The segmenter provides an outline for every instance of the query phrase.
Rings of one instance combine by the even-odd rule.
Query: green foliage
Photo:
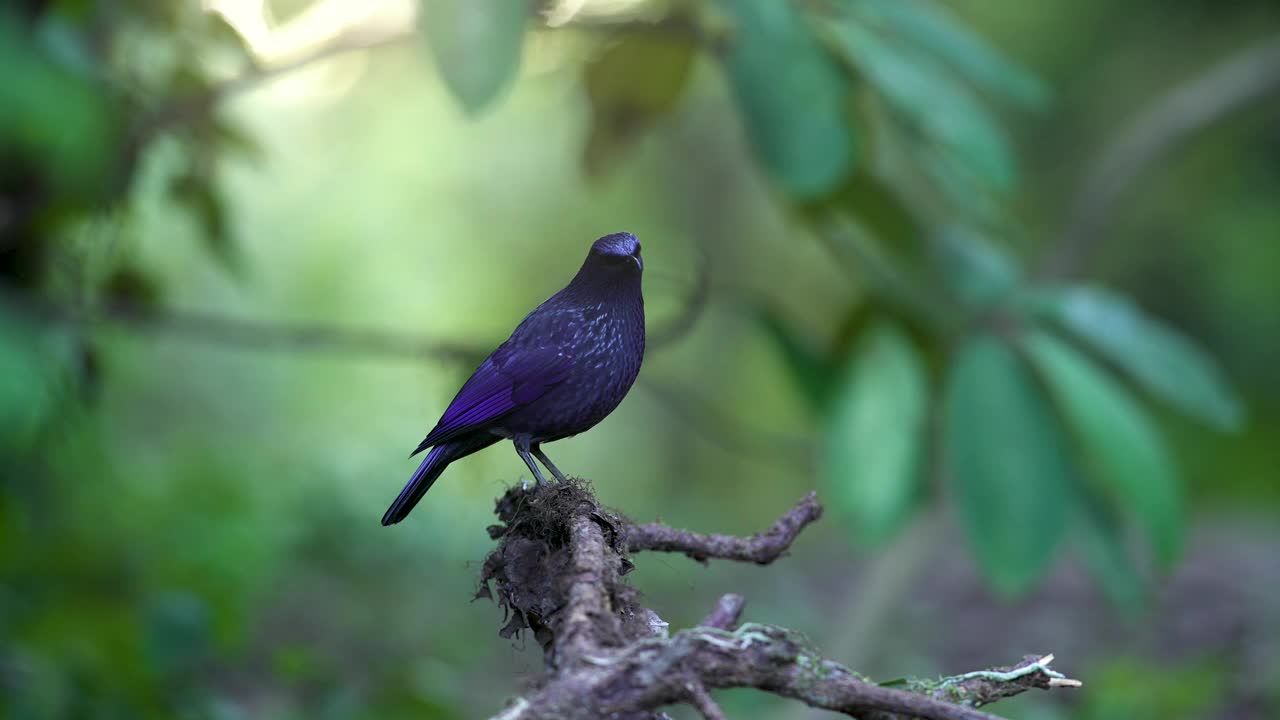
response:
[[[949,70],[981,89],[1029,107],[1040,107],[1047,103],[1050,93],[1039,78],[1011,61],[970,29],[943,4],[930,0],[846,0],[847,5],[866,25],[885,37],[890,44],[908,46],[946,66]]]
[[[983,234],[962,226],[948,226],[935,234],[930,245],[930,257],[936,274],[962,307],[983,311],[1010,297],[1021,281],[1021,270],[1007,253]]]
[[[227,208],[222,195],[218,191],[211,177],[195,172],[187,172],[176,175],[170,187],[171,195],[175,203],[186,208],[199,227],[210,254],[226,268],[231,269],[238,267],[237,251],[230,232]]]
[[[49,349],[41,330],[0,304],[0,451],[28,447],[37,433],[49,419],[56,406],[58,379],[55,374],[55,359]]]
[[[1244,419],[1244,411],[1240,402],[1209,355],[1183,334],[1145,314],[1131,301],[1115,293],[1098,288],[1068,287],[1040,291],[1031,298],[1036,312],[1064,328],[1120,369],[1150,393],[1183,412],[1222,430],[1238,430]]]
[[[811,409],[821,411],[827,407],[829,390],[834,373],[826,357],[774,312],[767,308],[757,308],[756,318],[770,342],[777,349],[787,371]]]
[[[532,11],[532,3],[528,0],[507,0],[503,2],[477,2],[473,0],[422,0],[419,7],[423,32],[439,72],[449,90],[469,114],[478,114],[492,103],[511,83],[519,69],[523,37]]]
[[[927,379],[923,363],[907,334],[895,323],[882,321],[873,323],[864,334],[835,391],[827,427],[825,476],[837,507],[853,519],[857,536],[868,544],[880,544],[899,529],[919,500],[925,453],[929,403]]]
[[[1136,616],[1146,600],[1147,591],[1140,572],[1133,560],[1124,537],[1124,524],[1117,514],[1093,498],[1082,498],[1078,506],[1076,527],[1077,531],[1076,543],[1081,560],[1113,605],[1132,617]]]
[[[1150,661],[1136,657],[1119,657],[1102,664],[1090,676],[1090,690],[1073,716],[1082,720],[1128,720],[1132,718],[1190,719],[1212,717],[1231,680],[1218,662],[1209,660],[1156,667]]]
[[[770,0],[718,0],[718,5],[733,22],[723,62],[749,136],[765,167],[791,196],[802,199],[820,196],[833,191],[850,172],[855,158],[855,139],[846,114],[847,86],[834,61],[812,34],[798,5]]]
[[[189,675],[199,670],[202,663],[206,662],[211,654],[211,624],[207,604],[198,596],[188,592],[171,591],[155,596],[146,612],[144,624],[146,628],[145,654],[159,673],[177,676]]]
[[[949,473],[955,485],[957,509],[980,566],[996,590],[1012,595],[1026,591],[1047,569],[1068,525],[1074,483],[1066,447],[1046,399],[1014,351],[997,338],[977,335],[959,350],[947,380],[944,415],[943,445]]]
[[[946,158],[976,178],[1001,191],[1011,190],[1015,177],[1013,154],[1004,135],[988,111],[966,86],[950,75],[942,64],[915,47],[887,41],[854,12],[824,25],[834,45],[857,72],[882,93],[901,122],[941,158]],[[862,3],[852,3],[851,8],[861,7]]]
[[[859,224],[869,230],[876,239],[901,255],[914,256],[924,233],[924,228],[921,220],[888,179],[881,177],[874,166],[864,165],[856,170],[834,195],[813,206],[812,212],[817,220],[832,212],[846,212],[856,217]]]
[[[1040,331],[1025,338],[1025,347],[1048,386],[1064,418],[1076,437],[1089,477],[1095,481],[1095,490],[1111,501],[1117,511],[1126,510],[1136,515],[1145,527],[1157,557],[1165,568],[1171,567],[1180,555],[1183,521],[1182,493],[1171,457],[1161,438],[1144,411],[1122,385],[1065,343]]]
[[[585,151],[584,166],[589,174],[598,175],[610,169],[649,130],[676,107],[689,80],[697,49],[691,37],[678,31],[678,24],[658,25],[654,31],[623,36],[585,64],[583,83],[592,109],[592,124]]]
[[[59,36],[33,37],[7,8],[0,11],[0,109],[0,149],[15,154],[5,158],[10,164],[18,159],[41,168],[43,177],[57,189],[95,198],[99,198],[113,168],[112,155],[101,151],[118,143],[119,121],[111,95],[91,77],[92,69],[75,62],[74,54],[63,50],[66,45]]]

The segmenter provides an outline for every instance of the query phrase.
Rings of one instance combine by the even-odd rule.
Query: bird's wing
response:
[[[478,427],[491,423],[517,408],[532,402],[566,378],[572,366],[572,362],[553,347],[512,349],[505,345],[494,352],[471,376],[450,404],[435,427],[415,450],[414,455],[430,447],[441,444]]]

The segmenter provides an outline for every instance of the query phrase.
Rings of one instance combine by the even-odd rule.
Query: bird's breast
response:
[[[578,307],[564,316],[557,335],[559,352],[572,360],[572,369],[564,380],[540,399],[511,418],[511,432],[527,431],[544,440],[557,439],[582,432],[601,421],[621,403],[638,375],[644,354],[644,325],[642,309],[620,308],[603,303]]]

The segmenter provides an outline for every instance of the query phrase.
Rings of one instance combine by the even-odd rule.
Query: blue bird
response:
[[[410,456],[431,449],[381,520],[384,527],[403,520],[450,463],[504,439],[509,439],[539,484],[546,482],[534,459],[540,460],[559,482],[566,478],[541,449],[540,445],[584,432],[608,416],[623,400],[639,373],[644,354],[645,328],[641,283],[643,267],[640,244],[634,235],[623,232],[603,236],[594,242],[583,264],[570,283],[527,315],[506,341],[490,354],[467,380],[435,426]]]

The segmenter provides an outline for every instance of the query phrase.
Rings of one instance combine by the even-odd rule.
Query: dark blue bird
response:
[[[382,519],[383,526],[402,521],[450,463],[504,439],[509,439],[538,482],[546,482],[534,460],[535,456],[561,482],[566,478],[541,450],[541,444],[576,435],[598,424],[621,403],[637,376],[643,359],[645,332],[641,279],[643,267],[639,240],[625,231],[596,239],[580,269],[570,283],[525,317],[511,335],[478,367],[413,454],[432,448]]]

